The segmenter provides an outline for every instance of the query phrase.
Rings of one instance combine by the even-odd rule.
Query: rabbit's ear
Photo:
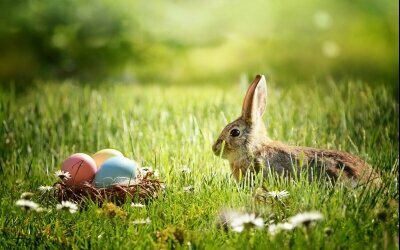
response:
[[[248,89],[244,99],[242,110],[242,118],[246,121],[252,123],[258,122],[258,121],[262,116],[265,110],[266,106],[266,97],[267,91],[266,80],[263,75],[257,75]]]

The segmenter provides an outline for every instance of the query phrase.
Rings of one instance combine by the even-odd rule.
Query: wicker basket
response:
[[[138,177],[134,184],[124,185],[119,185],[117,184],[107,188],[98,188],[87,182],[81,185],[69,186],[62,181],[56,182],[54,185],[54,195],[58,201],[72,201],[81,205],[89,200],[96,202],[100,207],[104,201],[111,201],[117,204],[123,204],[127,200],[131,200],[137,202],[146,203],[158,197],[163,192],[165,187],[161,181],[153,177],[152,173],[149,173],[142,177]]]

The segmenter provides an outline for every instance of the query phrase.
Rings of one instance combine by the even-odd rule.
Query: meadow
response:
[[[234,182],[227,162],[213,155],[211,146],[224,126],[240,114],[243,95],[247,87],[245,83],[234,82],[224,85],[172,85],[150,84],[144,85],[120,83],[96,85],[82,84],[73,81],[36,83],[21,93],[13,87],[2,87],[0,94],[0,183],[0,249],[26,248],[43,249],[61,248],[126,249],[289,249],[398,249],[398,170],[399,108],[397,96],[388,85],[368,84],[362,81],[325,79],[317,82],[295,83],[282,86],[273,82],[269,83],[266,115],[264,119],[270,137],[290,144],[344,150],[359,156],[381,173],[383,184],[379,187],[365,186],[354,188],[339,184],[333,187],[328,183],[308,182],[303,179],[291,181],[273,177],[264,180],[258,179],[253,187]],[[100,208],[92,202],[74,214],[55,210],[56,200],[49,195],[39,193],[38,186],[51,185],[57,180],[54,174],[68,155],[78,152],[92,154],[103,148],[115,148],[144,166],[150,166],[159,171],[160,177],[167,187],[164,195],[141,208],[132,207],[130,202],[118,207]],[[249,229],[240,233],[217,227],[218,212],[226,208],[255,213],[265,221],[264,229]],[[313,225],[271,235],[268,230],[270,224],[282,222],[292,215],[309,211],[319,211],[324,218]],[[51,209],[43,212],[25,211],[15,204],[23,192],[34,192],[32,200]],[[270,191],[287,191],[290,195],[280,203],[273,199],[262,201],[255,199],[255,190],[262,186]],[[134,224],[136,220],[148,218],[152,222],[145,224]],[[193,186],[193,192],[184,192],[187,186]]]

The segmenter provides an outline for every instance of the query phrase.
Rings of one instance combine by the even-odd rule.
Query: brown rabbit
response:
[[[268,138],[262,118],[266,105],[266,95],[267,89],[265,77],[258,74],[248,89],[244,99],[242,110],[242,115],[237,119],[226,126],[215,143],[212,148],[215,154],[229,160],[231,169],[236,180],[240,180],[242,176],[251,173],[257,173],[262,170],[264,176],[274,171],[279,175],[283,175],[288,177],[292,177],[299,174],[301,170],[307,170],[309,174],[310,181],[314,175],[327,177],[328,180],[335,181],[340,178],[346,180],[350,180],[353,184],[364,183],[371,181],[376,182],[379,178],[378,174],[374,172],[372,168],[359,158],[347,153],[338,151],[286,145],[280,142],[274,141]]]

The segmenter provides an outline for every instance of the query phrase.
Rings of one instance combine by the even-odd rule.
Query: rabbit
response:
[[[342,180],[347,180],[356,185],[379,181],[380,177],[369,165],[359,158],[348,153],[334,150],[328,150],[306,147],[286,145],[280,142],[271,140],[267,135],[266,129],[262,120],[266,105],[267,86],[265,77],[262,75],[257,75],[252,83],[249,87],[243,101],[242,112],[241,116],[229,124],[224,128],[212,147],[214,154],[228,160],[234,178],[238,181],[247,174],[258,174],[261,170],[264,177],[271,173],[276,173],[288,178],[292,178],[299,175],[302,170],[307,170],[310,182],[314,176],[322,176],[324,180],[329,180],[335,183],[339,178]]]

